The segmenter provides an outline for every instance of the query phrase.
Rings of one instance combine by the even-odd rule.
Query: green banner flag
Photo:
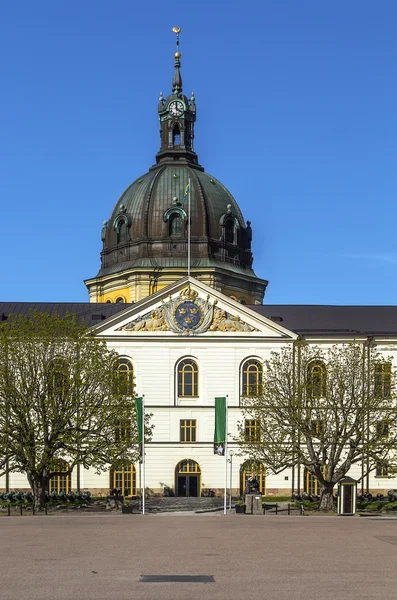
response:
[[[221,456],[225,456],[226,430],[226,397],[219,397],[215,399],[215,421],[214,444],[214,453]]]
[[[137,424],[138,430],[138,443],[142,445],[144,432],[143,411],[143,401],[142,397],[140,397],[135,399],[136,413]]]

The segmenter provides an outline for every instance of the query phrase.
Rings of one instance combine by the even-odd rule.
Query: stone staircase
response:
[[[84,505],[79,508],[79,512],[84,513],[93,513],[102,512],[106,511],[106,502],[96,501],[96,502],[84,506]]]
[[[145,502],[145,511],[149,513],[170,512],[211,512],[223,510],[224,498],[210,497],[202,497],[198,498],[194,497],[156,497],[152,498],[147,498]],[[130,503],[133,504],[135,510],[139,511],[139,502],[137,499]]]

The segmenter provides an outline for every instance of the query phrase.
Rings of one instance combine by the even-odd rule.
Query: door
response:
[[[177,496],[179,496],[186,497],[187,493],[187,476],[182,475],[178,475],[177,478]]]
[[[189,475],[188,478],[188,495],[191,497],[197,497],[198,495],[198,476],[196,475]]]
[[[180,497],[198,497],[198,475],[177,475],[177,495]]]
[[[353,486],[351,485],[344,485],[343,488],[343,501],[344,499],[343,506],[343,514],[349,514],[353,513]]]
[[[189,459],[185,459],[177,464],[175,471],[175,488],[177,496],[186,497],[199,497],[201,494],[201,470],[199,465],[196,461]]]

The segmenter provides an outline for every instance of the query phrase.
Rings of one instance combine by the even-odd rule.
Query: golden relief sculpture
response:
[[[252,332],[258,330],[244,322],[239,316],[232,315],[217,307],[217,300],[211,301],[209,294],[205,300],[199,297],[198,292],[194,290],[189,285],[176,297],[169,296],[167,303],[163,301],[161,306],[118,328],[117,331],[146,332],[171,331],[176,334],[190,336],[201,334],[207,331],[226,332]]]
[[[192,289],[189,283],[189,285],[180,292],[180,298],[182,299],[189,300],[194,302],[197,298],[198,296],[198,292]]]
[[[163,308],[158,308],[142,316],[135,320],[130,322],[123,326],[117,329],[117,331],[165,331],[169,330],[169,329],[165,320]]]
[[[210,329],[210,331],[235,332],[245,332],[260,331],[246,323],[238,316],[231,315],[225,311],[215,307],[213,319]]]

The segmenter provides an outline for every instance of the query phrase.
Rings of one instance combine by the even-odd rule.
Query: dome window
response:
[[[187,219],[187,215],[183,208],[177,205],[177,200],[175,197],[174,200],[175,204],[164,213],[163,217],[163,221],[168,224],[168,237],[180,237],[184,236],[185,232]]]
[[[226,206],[227,212],[221,216],[220,222],[221,228],[221,238],[225,244],[230,244],[237,245],[237,236],[239,227],[239,223],[237,219],[232,212],[232,208],[230,204]]]
[[[173,237],[178,236],[182,236],[183,230],[183,221],[179,213],[175,213],[173,214],[172,214],[169,220],[169,235]]]
[[[122,244],[128,242],[128,231],[131,226],[131,221],[129,217],[126,213],[126,209],[125,209],[124,205],[120,205],[120,213],[116,217],[113,225],[117,235],[117,244]]]
[[[225,221],[224,228],[225,226],[224,233],[224,238],[226,243],[235,244],[235,224],[234,219],[228,219]]]
[[[127,240],[127,226],[126,222],[122,221],[123,222],[120,222],[118,227],[117,230],[117,243],[125,243]]]

